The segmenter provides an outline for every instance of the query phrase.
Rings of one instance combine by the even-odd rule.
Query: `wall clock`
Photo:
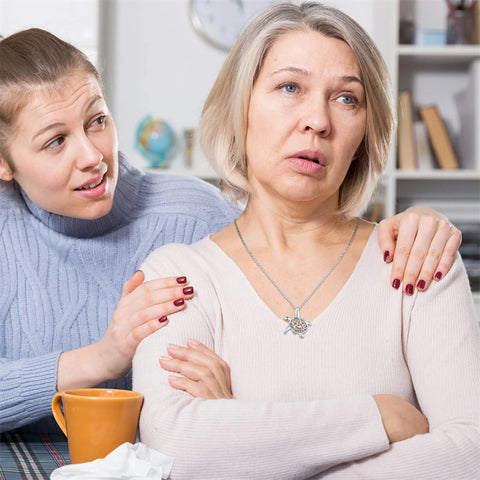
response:
[[[258,13],[265,8],[276,3],[280,3],[280,0],[190,0],[189,7],[189,16],[193,26],[198,33],[208,42],[218,48],[225,50],[229,50],[246,24]]]

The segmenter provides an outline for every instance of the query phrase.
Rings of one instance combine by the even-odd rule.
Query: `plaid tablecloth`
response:
[[[0,480],[38,480],[49,479],[52,471],[59,467],[69,463],[69,458],[67,441],[65,437],[61,435],[27,434],[11,432],[0,435]]]

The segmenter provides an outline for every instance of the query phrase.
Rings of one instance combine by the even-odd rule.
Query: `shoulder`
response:
[[[362,222],[367,224],[368,227],[358,233],[363,237],[361,243],[363,247],[357,267],[360,269],[368,271],[370,275],[372,271],[377,273],[382,272],[382,275],[390,276],[391,264],[386,264],[383,259],[378,242],[378,226],[369,222]]]
[[[209,263],[215,262],[218,254],[217,250],[209,237],[207,237],[195,243],[190,245],[174,243],[165,245],[158,248],[151,252],[142,264],[140,268],[145,274],[147,280],[159,277],[168,276],[184,275],[195,276],[202,275],[207,272]]]
[[[9,182],[0,181],[0,205],[3,211],[4,208],[11,209],[18,209],[24,204],[20,194],[18,190],[13,183]]]
[[[148,173],[143,177],[140,194],[140,200],[143,209],[160,208],[162,213],[166,215],[181,215],[194,218],[215,226],[217,229],[225,226],[233,221],[240,213],[239,209],[221,193],[219,189],[203,180],[194,177],[165,174],[156,174]]]
[[[20,193],[14,184],[4,182],[0,180],[0,209],[2,213],[0,216],[0,229],[4,229],[6,224],[13,218],[17,223],[20,218],[25,218],[28,212]]]

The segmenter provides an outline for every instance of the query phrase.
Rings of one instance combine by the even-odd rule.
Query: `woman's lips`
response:
[[[107,178],[107,168],[105,164],[105,166],[100,174],[90,179],[85,183],[79,187],[74,190],[83,196],[83,197],[87,198],[92,199],[100,197],[104,194],[106,190]]]
[[[310,150],[303,151],[297,152],[296,153],[288,157],[287,161],[297,172],[310,175],[317,175],[325,170],[326,166],[326,160],[324,155],[319,152]]]
[[[97,180],[91,183],[83,185],[75,190],[87,190],[92,189],[98,186],[102,181],[104,177],[104,175],[101,175]]]

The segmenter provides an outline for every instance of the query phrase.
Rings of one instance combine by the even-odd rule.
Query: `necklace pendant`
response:
[[[311,325],[311,322],[306,321],[300,317],[300,312],[298,307],[296,307],[294,317],[290,317],[288,316],[284,317],[284,321],[288,322],[288,325],[284,331],[284,334],[287,334],[289,331],[303,339],[305,334],[307,333],[308,329]]]

